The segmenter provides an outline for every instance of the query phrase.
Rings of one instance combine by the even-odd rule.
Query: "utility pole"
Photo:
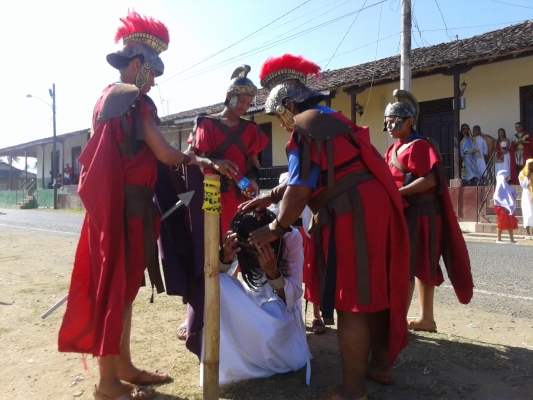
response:
[[[56,169],[58,166],[58,159],[56,163],[56,159],[56,115],[56,103],[55,86],[55,82],[52,89],[49,89],[49,93],[52,99],[53,121],[53,140],[52,155],[53,153],[52,160],[52,184],[56,179],[56,183],[53,186],[53,208],[54,210],[58,208],[57,199],[57,178],[58,172]]]
[[[411,92],[411,75],[412,77],[411,68],[412,68],[411,61],[411,0],[402,0],[402,20],[401,43],[401,57],[400,80],[400,89]]]

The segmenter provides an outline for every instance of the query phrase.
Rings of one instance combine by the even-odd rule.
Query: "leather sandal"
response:
[[[166,373],[156,370],[152,373],[145,370],[141,370],[134,378],[127,381],[128,382],[135,385],[142,385],[142,386],[154,384],[158,384],[166,382],[170,379],[170,374]]]
[[[424,324],[418,321],[414,320],[415,321],[410,321],[408,324],[408,330],[421,331],[429,332],[433,333],[437,333],[437,327],[435,322],[429,323],[424,323]]]
[[[177,330],[176,331],[176,335],[179,340],[186,340],[187,338],[187,321],[185,321],[185,322],[178,326]]]
[[[395,381],[393,376],[391,372],[388,371],[383,373],[376,372],[378,373],[368,372],[367,371],[366,377],[369,379],[374,380],[374,381],[383,385],[390,385],[395,384]]]
[[[324,334],[327,329],[323,321],[319,319],[315,319],[312,321],[312,325],[311,328],[313,333],[316,334]]]
[[[120,389],[112,393],[107,395],[102,392],[98,390],[97,386],[95,384],[93,392],[93,396],[95,400],[115,400],[122,396],[126,395],[133,400],[147,400],[153,398],[156,394],[156,392],[150,388],[141,387],[137,387],[132,385],[125,385]]]

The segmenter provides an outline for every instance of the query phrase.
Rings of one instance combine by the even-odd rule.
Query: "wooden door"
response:
[[[454,175],[454,138],[456,135],[454,128],[453,99],[443,99],[425,102],[420,102],[420,115],[418,123],[418,132],[420,135],[434,139],[439,145],[443,164],[446,171],[448,180],[453,179]]]

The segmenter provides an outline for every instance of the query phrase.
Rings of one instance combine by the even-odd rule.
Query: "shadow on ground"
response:
[[[457,336],[438,333],[434,334],[419,332],[409,334],[409,345],[399,356],[393,369],[396,384],[389,386],[383,386],[367,380],[368,395],[372,399],[429,399],[532,399],[533,377],[533,351],[522,348],[494,345],[470,340]],[[265,379],[250,380],[220,387],[220,397],[227,399],[265,400],[270,399],[309,399],[341,383],[340,360],[337,345],[335,329],[329,329],[325,335],[308,335],[308,342],[313,356],[311,386],[305,386],[305,368],[297,372],[278,375]]]

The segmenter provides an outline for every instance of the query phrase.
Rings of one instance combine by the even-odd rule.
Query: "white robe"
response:
[[[267,283],[256,291],[250,290],[245,283],[225,273],[220,274],[220,348],[219,383],[224,384],[248,379],[269,377],[275,374],[298,370],[307,365],[306,381],[309,385],[310,375],[310,361],[312,357],[307,344],[305,328],[302,315],[302,307],[303,251],[302,238],[298,230],[294,229],[283,236],[286,248],[286,260],[289,276],[285,277],[285,290],[286,303],[282,301]],[[201,363],[200,374],[200,385],[203,385],[203,363]]]
[[[474,137],[474,141],[475,140],[481,157],[478,157],[477,160],[478,168],[481,175],[480,176],[482,175],[486,168],[486,163],[484,157],[484,156],[488,155],[488,146],[486,142],[483,137],[481,135]]]
[[[527,177],[519,182],[522,188],[521,206],[523,219],[523,226],[526,227],[526,226],[533,227],[533,203],[530,192],[528,186],[530,181]]]
[[[509,151],[504,155],[503,162],[496,162],[494,163],[495,169],[495,175],[497,175],[499,171],[503,170],[507,171],[510,176],[511,171],[510,168],[511,168],[510,161],[510,153]],[[503,141],[501,142],[500,143],[500,147],[501,149],[503,145],[507,146],[507,142]],[[506,149],[509,150],[511,149]]]

